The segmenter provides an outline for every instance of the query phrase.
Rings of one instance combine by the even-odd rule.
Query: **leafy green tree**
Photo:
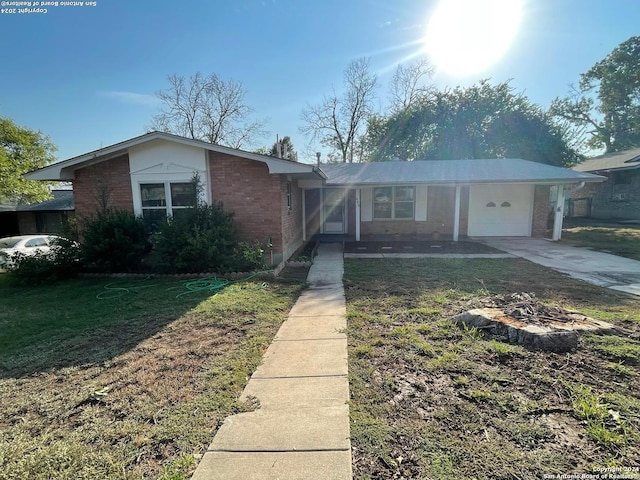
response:
[[[602,60],[598,62],[585,73],[581,74],[578,88],[574,87],[570,96],[562,99],[557,98],[552,102],[551,112],[556,116],[568,122],[578,129],[579,133],[586,136],[586,146],[593,148],[605,148],[607,153],[618,151],[640,146],[640,36],[634,36],[623,42]]]
[[[281,158],[297,161],[297,153],[294,148],[293,144],[289,136],[286,136],[274,143],[269,151],[269,155],[274,156],[281,156]]]
[[[49,198],[50,194],[46,184],[38,181],[26,180],[22,175],[28,172],[45,166],[55,160],[54,153],[57,149],[47,136],[27,128],[18,126],[8,118],[0,117],[0,196],[13,200],[20,200],[28,203],[41,201]]]
[[[273,143],[271,147],[261,147],[255,150],[255,153],[277,157],[283,158],[294,161],[298,161],[298,155],[294,148],[293,144],[289,136],[286,136]]]
[[[549,115],[523,95],[514,93],[507,81],[493,86],[486,80],[467,88],[458,87],[452,90],[432,91],[407,109],[397,111],[388,116],[372,118],[368,123],[367,148],[372,161],[403,160],[498,158],[521,158],[554,165],[571,165],[580,159],[578,153],[568,145],[564,129],[552,120]]]

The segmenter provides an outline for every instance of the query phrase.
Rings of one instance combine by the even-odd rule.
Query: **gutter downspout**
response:
[[[570,194],[581,189],[585,187],[586,183],[587,182],[583,181],[568,189],[568,193]]]

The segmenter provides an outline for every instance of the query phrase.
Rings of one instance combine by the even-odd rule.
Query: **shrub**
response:
[[[263,251],[259,244],[244,242],[236,243],[233,214],[224,211],[222,203],[209,205],[199,202],[196,207],[182,210],[178,214],[162,223],[153,238],[154,249],[151,262],[154,269],[161,272],[192,273],[213,271],[223,273],[234,271],[248,271],[264,266]]]
[[[153,264],[156,270],[167,272],[190,273],[213,271],[225,272],[230,270],[233,265],[235,229],[233,223],[233,215],[223,210],[222,204],[216,204],[210,205],[200,204],[195,207],[182,210],[176,216],[167,218],[166,222],[160,224],[158,232],[153,236],[154,254]]]
[[[149,233],[144,221],[129,211],[115,209],[99,213],[93,217],[84,220],[82,227],[82,238],[81,255],[86,267],[91,270],[110,273],[115,272],[135,272],[140,270],[143,260],[150,250]]]
[[[39,252],[34,255],[27,256],[23,254],[19,254],[15,256],[16,265],[12,270],[12,275],[19,283],[30,284],[37,284],[53,282],[64,279],[73,277],[77,275],[80,269],[79,256],[79,249],[77,243],[71,240],[64,238],[58,238],[53,241],[49,252]]]
[[[230,260],[229,267],[232,271],[241,272],[245,272],[266,267],[265,266],[264,255],[264,250],[257,241],[252,243],[246,242],[240,242],[234,249],[232,257]]]

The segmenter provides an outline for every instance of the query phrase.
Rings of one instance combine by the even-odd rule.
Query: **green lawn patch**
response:
[[[204,290],[187,294],[184,282],[162,279],[76,280],[38,287],[15,286],[0,276],[0,403],[3,409],[0,418],[0,479],[131,479],[156,478],[177,480],[188,478],[225,416],[256,407],[238,402],[238,397],[303,286],[302,275],[293,272],[281,280],[259,278],[233,283],[217,293]]]
[[[477,479],[541,478],[545,475],[592,473],[602,466],[628,466],[640,464],[640,365],[638,361],[638,339],[608,335],[581,337],[577,351],[561,354],[531,351],[474,329],[457,327],[449,318],[472,307],[480,296],[521,292],[533,293],[541,302],[604,315],[628,331],[638,331],[640,324],[640,299],[591,285],[520,259],[346,259],[344,282],[347,301],[354,479],[400,478]]]
[[[640,225],[597,225],[581,225],[563,229],[562,236],[562,242],[571,244],[617,255],[637,260],[640,260]]]

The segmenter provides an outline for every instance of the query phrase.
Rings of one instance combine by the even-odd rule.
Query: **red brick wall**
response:
[[[280,216],[283,202],[286,210],[286,178],[284,182],[280,175],[270,175],[266,164],[216,152],[209,152],[210,183],[213,202],[222,202],[225,210],[234,213],[234,222],[237,228],[238,236],[241,241],[258,241],[263,245],[270,236],[273,244],[274,263],[281,263],[284,251],[283,228]]]
[[[550,190],[550,186],[546,185],[536,185],[534,192],[534,202],[532,224],[532,237],[549,237],[548,227],[549,217],[549,211],[550,205],[549,200]]]
[[[75,171],[73,183],[76,214],[79,218],[89,216],[104,208],[116,208],[133,211],[133,201],[128,154],[125,155],[83,168]]]

